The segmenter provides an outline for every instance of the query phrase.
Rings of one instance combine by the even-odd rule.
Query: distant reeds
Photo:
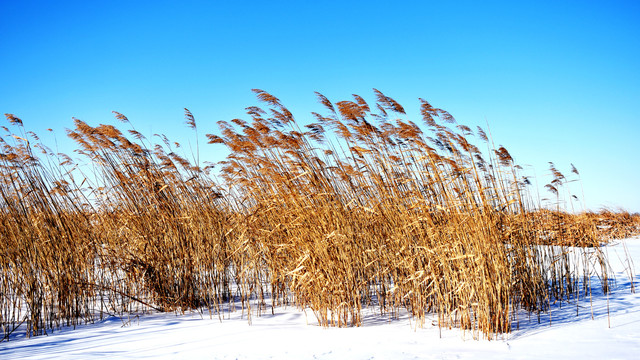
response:
[[[30,336],[109,315],[125,315],[144,310],[177,311],[205,309],[219,316],[238,302],[248,317],[285,303],[311,309],[322,326],[360,326],[363,308],[374,306],[383,314],[394,315],[405,309],[421,323],[434,313],[439,326],[465,328],[478,337],[509,331],[520,308],[538,314],[554,302],[585,297],[594,285],[608,290],[607,258],[599,249],[600,242],[639,233],[640,216],[619,212],[571,214],[560,209],[544,209],[532,200],[529,182],[506,148],[496,147],[484,131],[460,124],[448,113],[421,99],[422,126],[408,120],[402,105],[375,89],[375,104],[370,105],[360,96],[334,103],[317,93],[325,114],[313,113],[314,123],[300,124],[278,98],[262,90],[253,90],[265,107],[247,107],[248,121],[219,122],[219,135],[207,134],[210,143],[224,145],[230,153],[217,174],[201,163],[197,153],[190,160],[164,134],[156,144],[132,128],[126,134],[113,125],[91,126],[77,119],[67,135],[76,142],[80,160],[50,151],[34,133],[25,132],[21,119],[7,114],[12,130],[5,127],[0,158],[0,272],[0,320],[5,338],[22,325]],[[567,179],[551,164],[554,179],[546,188],[557,196]],[[583,247],[584,258],[577,260],[568,255],[567,247]],[[186,124],[197,132],[195,117],[186,109]],[[591,284],[591,276],[597,268],[601,283]],[[114,113],[123,124],[130,124],[125,115]]]

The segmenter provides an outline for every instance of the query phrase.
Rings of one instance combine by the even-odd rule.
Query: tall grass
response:
[[[405,309],[421,323],[434,314],[440,327],[462,327],[481,337],[509,331],[520,309],[540,314],[553,302],[580,299],[591,292],[591,276],[597,267],[602,282],[594,285],[608,290],[607,261],[597,246],[608,237],[625,237],[638,232],[640,217],[614,212],[574,214],[542,208],[532,200],[528,180],[503,146],[496,147],[484,131],[458,124],[450,114],[421,100],[422,127],[406,119],[404,108],[394,100],[374,89],[376,101],[372,107],[360,96],[334,103],[318,93],[325,114],[313,113],[315,123],[301,125],[279,99],[261,90],[254,90],[265,107],[247,107],[248,121],[219,122],[219,135],[207,134],[210,143],[223,144],[230,153],[217,176],[195,154],[193,162],[178,153],[179,146],[162,135],[156,144],[135,130],[124,115],[116,113],[129,135],[109,124],[93,127],[78,119],[67,135],[76,142],[79,161],[51,151],[13,115],[6,115],[13,130],[6,128],[0,162],[2,175],[0,209],[0,312],[5,339],[22,325],[30,336],[110,315],[122,316],[148,310],[179,311],[204,308],[217,317],[239,304],[248,316],[285,303],[313,310],[321,326],[361,326],[363,308],[374,306],[383,314],[394,315]],[[559,196],[567,179],[552,165],[553,180],[546,188]],[[583,247],[582,261],[569,256],[568,247]],[[186,109],[187,125],[197,131],[194,116]]]

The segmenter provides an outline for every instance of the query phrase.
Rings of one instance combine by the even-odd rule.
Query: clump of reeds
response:
[[[165,311],[206,307],[219,310],[224,301],[231,300],[231,285],[236,282],[246,284],[257,281],[244,271],[252,253],[236,251],[237,241],[228,237],[230,212],[220,205],[220,194],[209,176],[196,165],[158,145],[151,151],[146,148],[143,136],[134,130],[129,131],[136,140],[131,141],[112,125],[92,126],[75,119],[75,128],[67,133],[79,146],[77,152],[87,160],[89,166],[82,167],[66,154],[53,154],[41,144],[35,144],[44,152],[39,159],[32,153],[33,144],[23,136],[11,134],[17,141],[13,144],[4,141],[0,169],[3,173],[0,233],[4,239],[0,248],[2,277],[0,303],[3,312],[1,320],[6,339],[18,326],[27,323],[27,335],[38,335],[59,327],[108,315],[120,315],[150,309]],[[8,114],[9,120],[23,132],[20,120]],[[116,117],[127,123],[123,114]],[[196,125],[191,114],[186,115]]]
[[[382,313],[405,307],[422,322],[427,313],[437,313],[440,326],[459,326],[486,334],[509,331],[513,314],[521,308],[533,311],[544,311],[553,297],[566,298],[577,293],[577,275],[562,252],[540,248],[540,244],[570,245],[598,243],[594,225],[561,212],[534,211],[525,182],[505,147],[493,148],[485,132],[478,127],[477,136],[489,148],[484,153],[472,140],[476,136],[469,127],[457,124],[450,114],[421,99],[423,120],[428,132],[404,117],[404,109],[396,101],[376,90],[376,104],[372,107],[360,96],[333,104],[325,96],[317,95],[329,114],[313,114],[317,121],[302,128],[277,97],[256,89],[257,97],[270,108],[249,107],[251,122],[235,119],[232,124],[220,122],[222,137],[210,135],[211,142],[224,144],[233,152],[223,169],[223,178],[242,198],[248,213],[244,231],[269,250],[264,254],[274,288],[291,290],[298,305],[312,307],[322,325],[360,325],[363,304],[378,304]],[[557,188],[563,183],[559,180],[552,183]]]
[[[313,113],[315,122],[301,125],[277,97],[261,90],[254,90],[266,107],[248,106],[249,121],[238,119],[219,123],[220,135],[207,134],[210,143],[225,145],[230,153],[217,176],[200,163],[198,154],[187,155],[163,134],[155,144],[131,127],[125,134],[114,125],[91,126],[77,118],[68,134],[76,143],[79,160],[49,150],[12,115],[6,116],[17,132],[4,128],[8,139],[1,140],[0,227],[0,321],[6,338],[24,323],[29,335],[37,335],[60,327],[112,314],[125,315],[144,310],[179,311],[204,308],[219,315],[239,301],[250,319],[253,307],[263,312],[270,297],[272,308],[286,303],[312,309],[323,326],[361,325],[364,307],[377,306],[381,314],[396,314],[405,308],[421,323],[434,313],[439,326],[460,327],[486,336],[509,331],[519,309],[542,313],[552,302],[579,298],[591,290],[591,265],[578,272],[577,260],[569,256],[566,246],[597,248],[604,238],[626,236],[638,230],[638,216],[610,213],[572,215],[564,211],[540,209],[529,194],[528,181],[505,147],[496,147],[481,127],[474,130],[457,122],[451,115],[421,99],[422,127],[408,119],[400,103],[374,89],[375,103],[371,105],[360,96],[334,103],[318,93],[325,114]],[[595,257],[584,262],[599,264],[603,288],[607,291],[606,259],[601,251],[584,250]],[[547,189],[558,194],[566,179],[552,166],[554,178]],[[194,116],[185,109],[186,124],[197,132]],[[130,127],[127,117],[115,112],[116,118]]]
[[[609,209],[604,209],[596,213],[586,213],[585,215],[591,219],[596,225],[599,237],[603,239],[622,239],[632,237],[640,234],[640,213],[631,214],[625,211],[621,211],[615,212]]]
[[[77,189],[72,176],[64,165],[51,167],[34,153],[37,148],[49,161],[50,150],[40,143],[36,134],[24,131],[21,120],[11,115],[7,115],[8,121],[18,129],[18,134],[10,133],[8,128],[3,127],[7,137],[0,138],[2,149],[0,157],[0,265],[2,276],[0,282],[0,318],[5,337],[15,330],[16,326],[25,323],[27,334],[38,335],[60,325],[74,325],[81,319],[91,318],[92,311],[89,307],[89,300],[93,295],[93,289],[87,285],[93,282],[91,269],[95,255],[94,233],[88,215],[89,206]]]

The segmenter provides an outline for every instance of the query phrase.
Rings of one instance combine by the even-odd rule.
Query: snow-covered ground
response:
[[[587,298],[576,304],[552,306],[551,313],[542,314],[540,324],[537,318],[519,318],[519,329],[496,340],[472,340],[470,334],[457,330],[442,330],[430,324],[420,328],[407,316],[392,320],[376,314],[374,309],[365,313],[364,326],[355,328],[320,328],[311,310],[306,312],[294,308],[278,308],[275,312],[252,317],[252,326],[240,312],[226,313],[223,321],[205,314],[194,313],[185,315],[165,314],[146,315],[131,319],[112,318],[102,322],[73,329],[63,329],[51,335],[28,339],[20,338],[0,343],[0,359],[139,358],[276,359],[491,359],[640,359],[640,291],[632,293],[624,247],[620,241],[607,247],[612,268],[616,276],[615,287],[609,297],[594,292],[592,308]],[[640,237],[624,241],[632,260],[640,266]],[[640,284],[640,277],[634,273],[633,283]]]

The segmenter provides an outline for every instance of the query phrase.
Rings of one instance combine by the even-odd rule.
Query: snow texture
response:
[[[613,291],[607,296],[594,291],[591,308],[589,298],[567,304],[551,306],[551,311],[539,316],[522,313],[511,334],[501,336],[493,340],[473,340],[470,334],[457,329],[441,329],[428,322],[421,328],[406,315],[393,319],[378,314],[375,309],[365,310],[363,326],[350,328],[319,328],[313,313],[292,307],[275,309],[275,314],[252,315],[252,325],[247,323],[246,312],[224,313],[224,319],[195,312],[183,315],[167,314],[154,314],[125,319],[114,317],[95,324],[60,330],[51,335],[28,339],[19,337],[0,343],[0,359],[180,358],[233,359],[491,359],[640,359],[640,292],[631,292],[632,284],[640,284],[640,275],[629,276],[630,263],[625,256],[625,244],[632,261],[640,265],[640,238],[634,238],[614,243],[606,247],[615,276]]]

